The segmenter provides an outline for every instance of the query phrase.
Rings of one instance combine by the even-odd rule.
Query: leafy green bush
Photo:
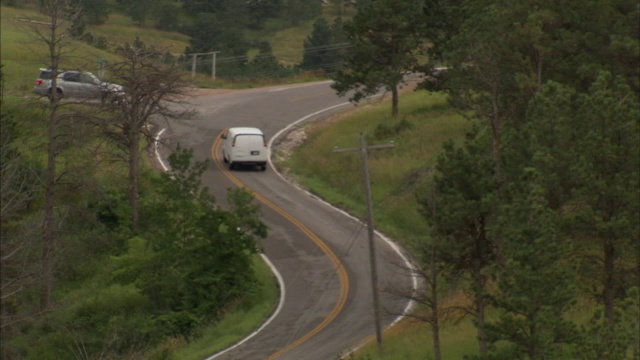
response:
[[[14,342],[15,347],[26,359],[72,359],[83,358],[101,353],[107,357],[117,357],[133,350],[139,351],[158,340],[160,335],[153,326],[148,300],[133,286],[123,286],[116,284],[106,288],[78,292],[76,298],[84,298],[66,309],[50,314],[25,332],[25,336]]]
[[[415,125],[411,122],[404,118],[392,126],[387,122],[383,122],[377,125],[373,132],[373,136],[375,140],[385,140],[393,137],[400,134],[405,131],[414,129]]]

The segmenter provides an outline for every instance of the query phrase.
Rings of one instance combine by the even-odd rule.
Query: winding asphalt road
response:
[[[237,346],[212,356],[207,359],[226,359],[251,360],[255,359],[330,360],[347,353],[372,337],[375,333],[366,226],[287,182],[271,166],[265,172],[249,169],[230,171],[222,163],[218,136],[224,128],[236,126],[251,126],[261,128],[271,143],[278,140],[284,129],[296,122],[317,120],[341,109],[347,109],[346,99],[337,97],[327,82],[247,90],[199,90],[191,102],[200,115],[194,120],[171,125],[163,136],[172,143],[193,149],[195,160],[212,159],[211,165],[203,176],[204,185],[208,186],[221,205],[225,203],[227,189],[236,186],[245,186],[252,190],[261,204],[262,220],[269,226],[269,236],[260,243],[282,283],[282,297],[280,307],[260,331]],[[415,286],[413,279],[400,269],[404,264],[404,257],[388,241],[378,236],[376,242],[379,281],[381,288],[390,283],[410,291]],[[398,319],[398,315],[408,308],[408,301],[381,293],[382,325],[388,326]]]

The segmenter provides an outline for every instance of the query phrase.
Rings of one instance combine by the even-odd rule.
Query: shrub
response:
[[[95,38],[94,42],[94,46],[99,49],[103,49],[103,50],[108,48],[108,42],[106,37],[104,36],[99,36]]]

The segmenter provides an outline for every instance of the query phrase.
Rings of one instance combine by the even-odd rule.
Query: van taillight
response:
[[[41,85],[43,82],[44,81],[40,79],[39,78],[36,82],[37,85]]]

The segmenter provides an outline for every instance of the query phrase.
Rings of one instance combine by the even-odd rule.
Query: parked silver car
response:
[[[56,91],[59,96],[66,96],[74,98],[97,99],[104,100],[109,98],[114,99],[122,98],[124,95],[124,88],[120,85],[104,82],[99,79],[93,74],[89,72],[77,70],[69,70],[59,69],[56,81]],[[40,73],[33,90],[34,93],[42,96],[48,96],[53,92],[52,85],[53,73],[51,69],[40,69]]]

